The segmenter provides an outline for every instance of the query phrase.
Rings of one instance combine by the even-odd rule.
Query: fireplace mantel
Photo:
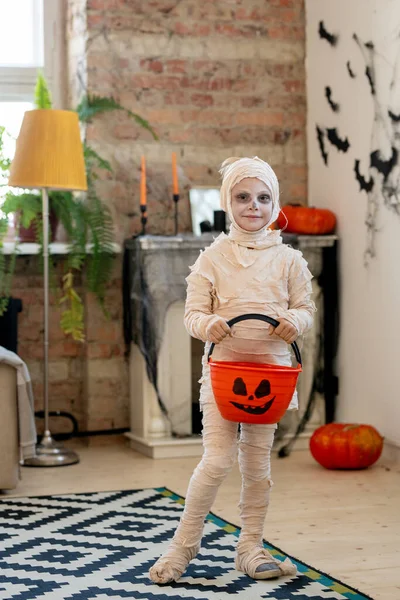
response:
[[[192,371],[191,354],[191,340],[183,325],[183,317],[186,288],[185,279],[189,272],[189,266],[194,263],[200,251],[211,244],[216,234],[204,234],[200,236],[185,234],[177,236],[141,236],[125,241],[125,267],[124,271],[125,305],[125,332],[129,334],[125,342],[130,343],[130,431],[126,434],[133,449],[153,458],[200,455],[202,451],[201,436],[191,434],[191,375]],[[332,255],[336,250],[336,236],[299,236],[291,234],[283,234],[283,242],[302,251],[314,276],[315,293],[320,295],[321,310],[327,302],[337,305],[337,300],[329,289],[329,298],[321,290],[319,283],[330,280],[334,274],[326,272],[336,268],[336,262]],[[325,405],[322,399],[319,403],[319,409],[303,435],[303,446],[313,430],[327,419],[331,420],[332,404],[336,395],[332,363],[334,351],[329,347],[325,353],[325,380],[326,384]],[[157,380],[158,396],[149,378],[144,357],[142,333],[146,326],[146,320],[154,330],[150,336],[153,343],[151,357],[157,356]],[[304,412],[304,403],[312,384],[313,373],[305,361],[304,370],[300,384],[303,388],[303,397],[299,388],[300,409],[297,413],[297,421],[288,427],[291,435],[299,418]],[[310,348],[304,343],[303,354],[309,354],[309,363],[314,363],[316,330],[310,338]],[[330,331],[337,325],[324,319],[323,328]],[[160,397],[168,412],[168,419],[160,407]],[[296,447],[302,447],[301,439]]]

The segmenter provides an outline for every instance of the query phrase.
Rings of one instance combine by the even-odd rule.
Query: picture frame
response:
[[[220,194],[219,187],[198,186],[195,188],[191,188],[189,192],[190,203],[191,211],[192,227],[194,235],[199,236],[202,234],[200,224],[208,221],[213,229],[214,225],[214,211],[220,211]]]

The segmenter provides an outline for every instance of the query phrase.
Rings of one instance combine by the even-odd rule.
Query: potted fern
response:
[[[112,218],[109,207],[97,196],[95,182],[101,171],[112,172],[111,165],[84,141],[84,151],[88,188],[85,199],[71,192],[63,191],[49,191],[49,197],[53,238],[57,222],[62,223],[68,240],[69,248],[65,263],[65,269],[61,284],[62,296],[59,301],[63,308],[60,325],[64,333],[79,341],[84,341],[83,304],[74,286],[74,277],[85,268],[85,282],[88,290],[94,293],[101,305],[103,305],[106,285],[110,278],[114,259],[113,243],[114,235]],[[2,251],[4,238],[7,231],[9,214],[14,214],[18,238],[21,242],[21,228],[35,232],[35,240],[41,245],[41,193],[21,190],[19,194],[9,190],[5,194],[1,210],[3,214],[0,218],[0,316],[6,310],[16,261],[17,248],[8,261]],[[81,123],[88,123],[99,114],[117,110],[125,111],[140,126],[150,131],[156,140],[156,135],[147,121],[118,104],[114,99],[92,95],[85,95],[76,110]],[[50,93],[44,76],[39,72],[35,92],[35,108],[50,109],[52,105]],[[4,156],[2,143],[5,132],[4,127],[0,127],[0,171],[6,180],[11,160]],[[91,252],[86,252],[89,244]]]

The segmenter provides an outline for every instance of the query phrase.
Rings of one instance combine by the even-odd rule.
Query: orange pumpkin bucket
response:
[[[213,393],[220,412],[223,418],[229,421],[258,424],[271,424],[276,423],[281,419],[288,407],[295,391],[298,375],[302,371],[300,350],[294,341],[292,347],[298,363],[297,367],[258,363],[243,362],[213,361],[211,357],[215,345],[211,344],[208,356]],[[280,322],[268,316],[259,314],[247,314],[233,318],[227,322],[230,327],[241,321],[253,319],[261,320],[277,327]]]

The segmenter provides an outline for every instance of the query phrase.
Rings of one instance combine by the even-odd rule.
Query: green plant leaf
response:
[[[133,112],[127,109],[125,109],[128,115],[132,117],[141,127],[148,130],[152,135],[155,140],[159,139],[157,135],[154,130],[149,123],[149,122],[136,113]]]
[[[82,342],[84,341],[84,309],[82,301],[74,288],[74,280],[72,271],[70,269],[63,278],[63,288],[64,296],[60,299],[59,304],[65,306],[62,314],[60,324],[65,334],[71,335],[74,340]]]
[[[90,122],[94,116],[105,112],[117,110],[125,110],[122,106],[115,101],[113,97],[106,97],[89,94],[85,94],[82,98],[76,110],[81,122]]]
[[[113,249],[114,233],[113,223],[111,213],[109,209],[97,196],[92,189],[88,195],[87,204],[88,240],[92,245],[92,250],[88,258],[87,269],[87,283],[89,290],[93,292],[104,309],[104,301],[106,286],[111,280],[114,261],[114,253]]]
[[[158,137],[148,121],[143,118],[139,115],[122,106],[111,97],[104,97],[95,95],[87,94],[81,100],[76,110],[80,121],[86,123],[91,121],[93,117],[102,113],[117,110],[121,110],[123,111],[136,121],[137,124],[150,132],[155,140],[158,140]]]
[[[94,167],[107,170],[107,171],[112,172],[112,168],[110,164],[107,160],[102,158],[92,147],[88,146],[86,142],[83,143],[84,151],[84,157],[86,165],[86,170],[90,169]]]
[[[4,126],[0,126],[0,171],[2,171],[4,175],[5,180],[7,178],[9,170],[11,163],[11,159],[4,155],[4,139],[7,135],[10,139],[11,138],[10,134],[8,134]],[[7,184],[2,184],[5,185]]]
[[[97,195],[95,184],[99,171],[113,172],[109,162],[101,157],[92,147],[84,142],[84,152],[88,189],[85,199],[69,191],[49,191],[50,209],[54,210],[65,229],[69,240],[69,251],[64,264],[68,271],[70,278],[63,279],[61,303],[63,307],[61,326],[65,333],[80,341],[84,339],[83,330],[84,310],[82,301],[74,288],[73,273],[82,272],[86,266],[86,281],[87,289],[95,294],[105,313],[104,302],[106,289],[110,282],[114,265],[114,227],[110,209]],[[6,257],[1,250],[2,242],[8,227],[7,215],[14,213],[18,215],[18,226],[28,227],[33,223],[37,239],[41,249],[40,257],[43,264],[42,215],[42,202],[40,193],[23,191],[19,193],[6,191],[2,211],[6,216],[0,219],[0,314],[6,309],[12,278],[15,268],[16,253]],[[111,98],[88,94],[83,97],[77,109],[78,116],[81,122],[86,123],[98,115],[117,110],[124,112],[141,127],[151,132],[154,139],[158,139],[150,124],[139,115],[127,109]],[[42,109],[51,109],[52,103],[49,88],[43,73],[38,73],[35,94],[36,107]],[[0,127],[0,187],[7,179],[11,161],[4,154],[4,139],[7,134],[4,127]],[[51,284],[57,280],[52,259],[49,263]],[[91,244],[91,251],[87,255],[86,248],[87,244]]]
[[[39,71],[37,76],[35,90],[35,105],[37,109],[52,109],[52,103],[51,94],[46,80],[44,76],[42,71]]]
[[[29,192],[18,194],[10,191],[6,193],[5,200],[1,207],[2,212],[7,215],[12,214],[16,214],[19,216],[20,224],[27,229],[31,224],[41,213],[41,196],[37,193],[29,193]]]
[[[8,229],[8,219],[5,217],[0,217],[0,244],[3,245],[3,239],[7,233]]]

